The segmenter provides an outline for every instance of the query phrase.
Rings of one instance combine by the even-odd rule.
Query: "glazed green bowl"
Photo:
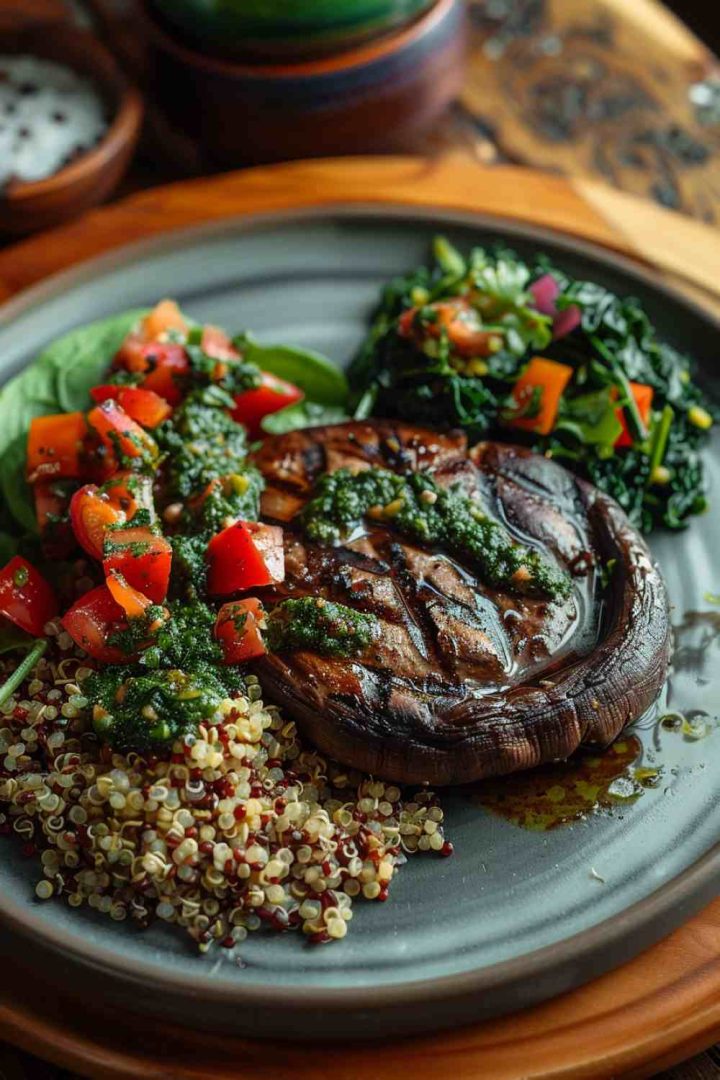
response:
[[[266,58],[321,55],[346,49],[408,23],[431,5],[432,0],[154,0],[152,5],[170,29],[198,48],[224,55]]]

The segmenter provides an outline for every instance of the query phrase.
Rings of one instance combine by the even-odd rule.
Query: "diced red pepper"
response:
[[[244,391],[235,397],[235,406],[232,412],[233,419],[245,426],[251,439],[262,435],[261,422],[263,418],[301,400],[305,396],[297,386],[268,373],[261,372],[261,385],[254,389]]]
[[[126,519],[125,513],[116,506],[107,494],[100,491],[96,485],[86,485],[74,493],[70,502],[70,518],[73,531],[78,543],[88,555],[100,561],[103,557],[103,549],[106,533],[109,528],[122,524]]]
[[[21,556],[14,556],[0,572],[0,612],[21,629],[35,636],[43,636],[45,624],[57,614],[58,606],[54,591],[39,571]]]
[[[649,426],[649,422],[654,394],[654,389],[650,385],[630,382],[629,386],[638,409],[641,418],[646,428]],[[633,440],[628,429],[623,408],[618,408],[615,413],[622,426],[623,430],[614,444],[616,448],[625,448],[633,445]]]
[[[267,652],[260,630],[264,620],[264,612],[261,602],[255,597],[224,604],[219,611],[215,628],[215,636],[223,648],[224,660],[225,664],[239,664],[261,656]]]
[[[239,521],[225,529],[210,540],[207,550],[208,572],[208,589],[212,595],[227,595],[253,588],[274,584],[284,577],[284,556],[282,546],[282,528]]]
[[[108,575],[106,581],[107,586],[113,598],[122,609],[129,619],[141,618],[152,605],[152,601],[139,591],[128,584],[124,576],[114,569]]]
[[[103,566],[107,577],[113,572],[119,572],[131,587],[139,591],[155,603],[161,603],[167,595],[172,559],[172,548],[168,540],[145,527],[131,527],[112,531],[106,535],[105,552]]]
[[[82,412],[67,413],[37,417],[31,421],[27,447],[27,474],[30,482],[40,479],[77,478],[82,475],[82,465],[81,458],[84,440],[87,433],[86,419]]]
[[[91,390],[91,396],[95,402],[100,403],[109,400],[114,400],[123,408],[129,417],[145,428],[153,428],[157,426],[171,415],[172,409],[168,402],[154,391],[138,387],[129,387],[109,384],[96,387]]]
[[[530,415],[518,415],[507,420],[508,424],[513,427],[546,435],[551,432],[555,424],[562,395],[574,372],[570,366],[540,357],[533,357],[514,385],[511,396],[520,414],[531,405],[536,394],[538,395],[537,410]]]
[[[109,644],[109,639],[114,634],[127,629],[127,619],[122,607],[115,600],[105,584],[88,592],[77,601],[62,618],[62,625],[78,646],[95,659],[109,664],[118,663],[126,663],[134,658],[121,650],[118,646]]]
[[[90,411],[87,418],[88,425],[94,430],[112,455],[121,454],[128,458],[134,459],[145,456],[151,459],[158,456],[158,448],[151,436],[141,427],[113,400],[107,400]]]

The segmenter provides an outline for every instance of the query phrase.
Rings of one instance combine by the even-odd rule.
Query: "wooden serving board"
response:
[[[627,965],[571,993],[524,1012],[449,1033],[370,1045],[269,1043],[196,1032],[127,1014],[104,1013],[91,1004],[44,999],[38,986],[4,985],[0,992],[0,1038],[92,1077],[263,1080],[293,1075],[298,1080],[316,1080],[329,1075],[346,1080],[368,1073],[381,1080],[412,1070],[442,1080],[548,1078],[641,1077],[684,1059],[720,1037],[720,903],[719,899],[681,929]],[[510,166],[484,169],[461,157],[432,160],[394,158],[304,162],[252,170],[155,189],[93,212],[79,221],[0,252],[0,297],[7,298],[59,270],[142,237],[225,217],[301,206],[385,202],[471,210],[546,227],[609,247],[658,270],[716,314],[720,313],[720,236],[706,226],[587,181],[572,181]]]

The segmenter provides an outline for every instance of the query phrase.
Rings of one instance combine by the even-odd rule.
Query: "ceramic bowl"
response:
[[[107,198],[119,182],[133,154],[140,132],[143,110],[141,96],[126,81],[109,52],[89,33],[61,22],[31,22],[20,26],[0,24],[0,54],[25,53],[64,64],[90,79],[105,99],[111,119],[106,133],[97,145],[47,179],[31,182],[12,181],[0,194],[0,231],[20,234],[50,227],[79,214]]]
[[[209,164],[230,167],[249,163],[398,149],[431,125],[460,91],[463,72],[464,5],[458,0],[435,0],[431,8],[409,26],[378,40],[326,58],[287,64],[245,64],[209,57],[187,47],[166,31],[147,0],[142,8],[152,49],[153,93],[173,124],[198,145]]]
[[[227,56],[273,58],[309,57],[342,50],[408,23],[431,5],[431,0],[289,0],[152,0],[153,10],[165,20],[169,28],[199,49]]]

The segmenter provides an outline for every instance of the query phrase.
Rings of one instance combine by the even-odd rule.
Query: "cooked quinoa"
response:
[[[93,731],[82,683],[93,670],[65,632],[53,622],[46,627],[52,645],[25,683],[0,708],[0,832],[17,835],[27,856],[39,856],[43,872],[34,892],[42,900],[61,895],[73,908],[86,904],[120,922],[128,918],[145,927],[157,918],[184,928],[204,953],[215,943],[231,949],[264,924],[272,930],[300,929],[315,944],[345,937],[355,898],[386,900],[392,879],[407,855],[420,850],[449,855],[453,849],[443,834],[443,813],[433,792],[423,791],[409,798],[398,787],[344,769],[303,744],[293,722],[285,720],[276,707],[263,705],[260,685],[252,676],[247,679],[247,694],[225,700],[211,723],[175,742],[166,756],[121,754],[101,745]]]

